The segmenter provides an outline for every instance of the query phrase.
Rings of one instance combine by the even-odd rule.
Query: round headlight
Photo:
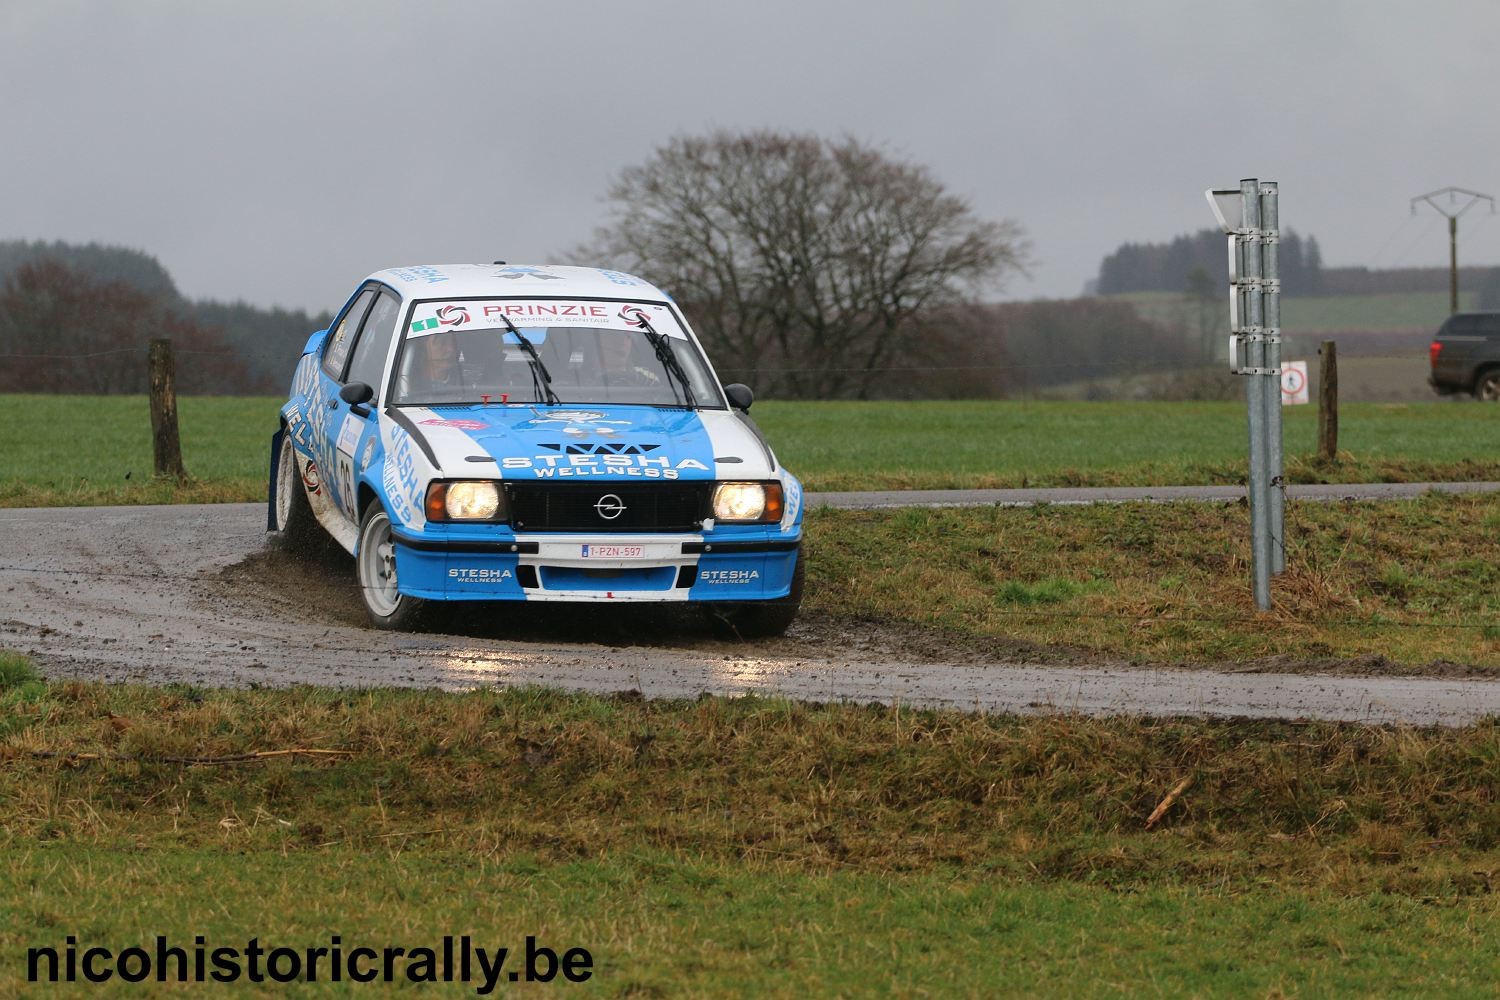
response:
[[[758,520],[765,514],[766,492],[764,486],[758,483],[721,483],[715,491],[713,501],[713,514],[715,519],[723,521],[751,521]]]
[[[445,506],[448,517],[455,520],[484,520],[494,518],[499,508],[499,495],[495,483],[480,481],[450,483],[446,495]]]

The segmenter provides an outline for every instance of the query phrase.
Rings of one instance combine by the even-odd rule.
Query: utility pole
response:
[[[1418,202],[1425,202],[1448,219],[1450,243],[1450,315],[1459,312],[1458,287],[1457,240],[1458,218],[1479,201],[1484,200],[1490,203],[1492,215],[1496,212],[1495,199],[1489,195],[1451,186],[1411,198],[1411,214],[1416,215]],[[1440,203],[1439,197],[1447,194],[1447,207]],[[1466,199],[1461,207],[1456,207],[1460,196]]]
[[[1238,189],[1206,190],[1207,200],[1228,240],[1230,291],[1230,323],[1229,356],[1231,372],[1249,377],[1246,387],[1249,440],[1247,491],[1251,523],[1252,589],[1258,609],[1271,610],[1271,579],[1285,570],[1284,497],[1281,397],[1281,351],[1279,249],[1279,184],[1243,179]]]

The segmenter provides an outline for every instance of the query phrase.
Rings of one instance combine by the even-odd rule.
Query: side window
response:
[[[363,382],[375,388],[379,395],[386,357],[394,333],[400,303],[396,296],[387,291],[382,291],[372,307],[364,324],[362,333],[354,349],[347,382]]]
[[[361,320],[375,294],[374,289],[367,289],[360,294],[346,311],[330,335],[322,366],[324,372],[336,380],[341,378],[345,361],[348,355]]]

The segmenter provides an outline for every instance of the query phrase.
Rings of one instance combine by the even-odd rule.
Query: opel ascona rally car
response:
[[[748,415],[753,396],[745,385],[722,386],[670,296],[632,275],[597,268],[463,265],[392,268],[366,278],[327,330],[313,334],[304,349],[272,448],[269,529],[294,545],[318,524],[354,556],[361,593],[374,625],[410,629],[426,601],[692,602],[741,636],[784,632],[801,601],[801,483],[781,467]]]

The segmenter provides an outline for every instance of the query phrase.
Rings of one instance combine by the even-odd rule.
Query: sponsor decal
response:
[[[485,422],[463,419],[451,419],[432,418],[419,421],[422,426],[435,426],[450,427],[470,431],[485,430],[488,426]]]
[[[802,495],[801,486],[794,480],[787,478],[784,482],[784,513],[780,528],[784,532],[790,530],[795,523],[799,514]]]
[[[519,279],[525,277],[530,277],[542,280],[561,280],[561,276],[546,273],[543,269],[530,266],[508,266],[497,271],[495,276],[508,279]]]
[[[321,495],[322,487],[320,475],[316,461],[309,461],[302,471],[302,478],[309,495]]]
[[[626,273],[604,269],[597,269],[600,274],[613,284],[624,286],[644,286],[646,283]]]
[[[418,480],[411,436],[397,425],[389,425],[393,441],[383,470],[382,485],[391,510],[392,519],[400,523],[413,523],[420,506],[418,495]]]
[[[557,303],[503,303],[484,306],[482,314],[486,318],[493,316],[521,317],[528,319],[544,318],[549,319],[609,319],[608,308],[602,305],[583,303]]]
[[[699,577],[700,581],[707,584],[721,585],[726,584],[738,585],[749,584],[760,580],[760,574],[758,570],[752,569],[748,570],[701,570]]]
[[[606,520],[614,520],[621,516],[627,509],[618,495],[612,494],[605,494],[596,501],[594,508],[600,517]]]
[[[660,448],[661,444],[645,444],[635,445],[620,443],[572,444],[540,443],[541,447],[569,454],[645,454]]]
[[[363,420],[346,414],[340,427],[337,443],[337,450],[342,453],[352,454],[357,445],[360,434],[363,429]]]
[[[465,300],[454,302],[433,301],[420,303],[408,329],[415,334],[429,333],[442,327],[454,328],[463,323],[466,327],[491,328],[504,327],[506,321],[523,330],[533,343],[543,342],[548,329],[558,326],[624,330],[640,330],[643,318],[649,316],[651,324],[660,333],[682,341],[687,335],[668,306],[654,303],[627,304],[594,302],[561,299],[514,299]],[[507,335],[506,343],[517,343],[512,336]]]
[[[640,558],[645,556],[645,547],[640,545],[603,545],[586,543],[581,545],[581,558]]]
[[[303,453],[311,453],[312,449],[311,432],[310,427],[303,414],[300,406],[294,402],[289,406],[288,425],[288,430],[291,440]]]
[[[391,273],[400,280],[408,282],[420,282],[431,284],[447,281],[448,277],[435,267],[425,265],[413,267],[392,269]]]
[[[550,412],[546,415],[528,422],[534,425],[550,423],[563,423],[567,424],[582,423],[603,422],[629,426],[629,421],[620,420],[610,421],[605,421],[606,414],[594,411],[580,411],[559,410]]]
[[[360,462],[360,468],[362,473],[368,469],[372,459],[376,444],[376,435],[372,434],[367,441]]]
[[[513,578],[513,572],[509,569],[452,567],[448,569],[448,578],[458,583],[491,583]]]
[[[668,457],[636,454],[547,454],[532,456],[514,456],[502,458],[499,466],[505,470],[521,471],[530,470],[539,478],[557,478],[599,476],[622,476],[671,479],[679,479],[683,470],[708,472],[708,466],[694,459],[683,459],[674,464]]]

